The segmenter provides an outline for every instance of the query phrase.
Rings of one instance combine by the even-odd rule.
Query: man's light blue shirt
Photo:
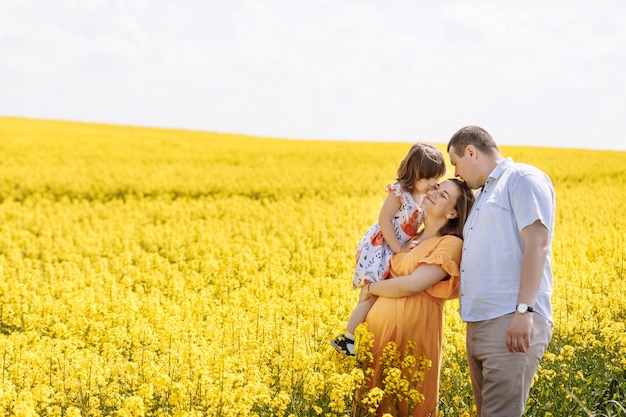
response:
[[[497,318],[515,311],[520,284],[522,260],[524,246],[521,236],[521,230],[538,220],[549,229],[550,245],[541,283],[534,308],[534,312],[552,321],[552,311],[550,299],[552,291],[551,244],[554,231],[555,207],[555,195],[552,183],[548,176],[535,167],[526,164],[514,163],[511,158],[506,158],[495,168],[480,191],[476,195],[476,200],[464,228],[464,243],[461,263],[460,310],[463,321],[474,322]]]

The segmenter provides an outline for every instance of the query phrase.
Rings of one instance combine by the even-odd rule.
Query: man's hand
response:
[[[516,312],[513,317],[507,330],[506,342],[508,350],[511,352],[524,352],[530,347],[531,339],[531,334],[533,326],[533,313],[527,312],[529,313],[521,314]]]

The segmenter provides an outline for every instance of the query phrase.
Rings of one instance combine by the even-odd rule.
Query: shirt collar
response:
[[[486,183],[489,183],[492,179],[495,180],[499,178],[506,170],[514,164],[514,163],[511,157],[508,157],[500,162],[489,175]],[[485,185],[482,185],[484,186],[480,188],[484,189]]]

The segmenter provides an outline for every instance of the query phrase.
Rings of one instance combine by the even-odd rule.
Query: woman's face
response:
[[[461,192],[456,184],[451,181],[447,180],[442,182],[434,189],[428,191],[422,203],[422,208],[428,213],[428,217],[445,217],[449,214],[456,214],[455,206],[458,198]]]

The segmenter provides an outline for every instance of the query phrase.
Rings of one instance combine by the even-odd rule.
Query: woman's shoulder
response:
[[[457,264],[460,260],[463,244],[463,240],[457,236],[451,235],[445,235],[440,237],[435,247],[433,248],[432,255],[441,258],[442,260],[451,261]]]
[[[454,249],[462,247],[463,243],[462,239],[454,235],[444,235],[440,237],[438,241],[437,246],[454,248]]]
[[[440,237],[441,242],[442,241],[448,241],[463,242],[463,239],[455,235],[449,234],[447,234]]]

